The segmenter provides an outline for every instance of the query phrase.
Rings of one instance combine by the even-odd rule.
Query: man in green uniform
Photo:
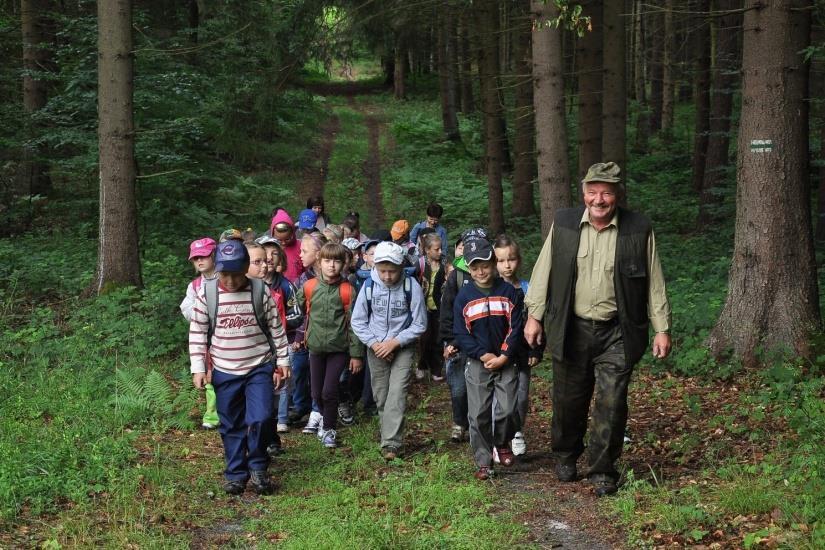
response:
[[[595,394],[588,448],[588,476],[598,497],[616,493],[619,474],[614,464],[621,454],[627,418],[627,390],[633,368],[648,348],[650,325],[655,333],[652,350],[655,358],[665,358],[671,350],[671,311],[650,222],[642,215],[618,206],[622,191],[619,166],[612,162],[591,165],[582,182],[584,206],[559,210],[533,271],[525,301],[529,312],[524,331],[528,343],[533,346],[540,342],[542,318],[553,360],[553,393],[552,446],[557,461],[555,471],[561,481],[577,480],[576,461],[584,450],[584,441],[591,398]]]

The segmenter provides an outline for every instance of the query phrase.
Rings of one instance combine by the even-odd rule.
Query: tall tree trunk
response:
[[[710,128],[702,192],[700,193],[699,224],[704,226],[715,219],[714,205],[721,201],[717,187],[724,181],[729,164],[729,154],[733,98],[737,88],[739,60],[739,32],[742,27],[742,0],[717,0],[717,9],[726,14],[718,18],[714,29],[716,52],[712,72],[710,117],[709,124]]]
[[[646,150],[650,123],[649,116],[649,106],[647,101],[646,84],[645,46],[646,40],[644,30],[642,13],[643,9],[642,0],[634,0],[634,32],[636,39],[634,43],[634,81],[636,99],[638,103],[638,112],[636,120],[635,137],[633,148],[635,152],[642,152]]]
[[[142,286],[138,243],[135,160],[134,155],[133,92],[132,4],[130,0],[99,0],[97,4],[98,18],[98,61],[99,162],[100,188],[98,261],[94,289],[98,293],[104,293],[114,286],[127,285]]]
[[[664,25],[664,45],[662,55],[663,59],[662,74],[662,117],[661,128],[664,132],[669,134],[672,129],[674,120],[675,80],[675,66],[674,45],[673,0],[665,0]]]
[[[535,129],[533,107],[533,88],[531,50],[531,22],[529,0],[520,0],[511,20],[518,32],[514,34],[513,45],[516,84],[514,117],[515,121],[513,188],[512,213],[513,217],[530,216],[535,214],[533,182],[536,176],[536,164],[534,142]]]
[[[604,35],[603,69],[602,136],[602,160],[616,162],[626,174],[626,123],[627,115],[626,92],[626,52],[625,13],[623,0],[605,0],[603,7]]]
[[[737,208],[734,251],[729,276],[728,296],[718,321],[708,338],[711,349],[717,355],[730,349],[749,366],[758,362],[757,349],[787,348],[802,356],[809,356],[811,332],[821,325],[809,201],[807,71],[801,52],[808,45],[811,13],[807,0],[777,0],[767,3],[757,0],[748,0],[744,20],[742,107],[737,146]]]
[[[810,97],[818,130],[820,142],[820,149],[818,157],[819,168],[816,172],[818,181],[817,204],[816,237],[817,241],[825,241],[825,53],[820,53],[811,60]],[[813,45],[825,44],[825,21],[815,18],[812,24],[811,39]]]
[[[402,100],[406,98],[405,65],[405,50],[402,46],[401,38],[397,39],[394,51],[393,84],[393,94],[395,99]]]
[[[650,62],[648,73],[650,81],[650,112],[649,119],[651,132],[656,133],[661,129],[662,121],[663,93],[663,61],[664,35],[663,31],[664,19],[660,12],[649,12],[644,22],[646,35],[651,38]],[[643,1],[642,8],[646,5]]]
[[[485,166],[488,184],[489,225],[493,235],[504,230],[504,213],[503,209],[502,166],[504,156],[503,143],[506,138],[503,132],[503,116],[499,93],[499,62],[497,33],[499,18],[498,3],[494,0],[483,0],[476,6],[476,13],[478,34],[478,57],[479,77],[481,89],[485,132]]]
[[[19,170],[20,188],[30,195],[47,194],[51,189],[51,182],[48,172],[48,167],[42,158],[42,152],[38,146],[30,144],[37,138],[38,129],[31,116],[44,107],[47,101],[47,81],[40,76],[46,71],[46,66],[49,62],[50,52],[44,45],[46,41],[46,17],[49,6],[48,0],[21,0],[21,21],[23,44],[23,106],[26,113],[26,125],[27,143],[23,145],[22,158]]]
[[[190,32],[190,42],[193,44],[198,44],[199,12],[199,8],[197,0],[188,0],[188,20]]]
[[[603,31],[602,0],[591,0],[583,5],[583,13],[591,17],[592,30],[576,41],[576,69],[578,80],[578,175],[583,176],[591,165],[601,161],[602,154],[603,46]]]
[[[450,72],[451,76],[449,84],[455,110],[462,113],[460,86],[461,88],[460,75],[459,50],[458,47],[458,32],[459,12],[457,7],[453,5],[447,0],[451,16],[448,31]]]
[[[447,0],[444,0],[441,5],[437,29],[438,33],[437,51],[438,55],[438,68],[443,130],[446,138],[451,141],[461,141],[454,93],[453,95],[455,78],[454,69],[455,65],[453,52],[451,52],[451,42],[449,37],[452,29],[452,11]]]
[[[564,59],[562,53],[562,30],[548,26],[558,15],[558,10],[553,3],[542,0],[532,0],[531,9],[534,19],[532,27],[532,65],[534,92],[534,101],[542,236],[546,237],[553,223],[555,212],[561,208],[568,207],[571,203],[565,115]]]
[[[464,9],[461,14],[459,28],[459,35],[460,67],[461,83],[460,88],[462,113],[467,114],[472,114],[475,110],[475,104],[473,90],[473,82],[472,65],[473,53],[470,46],[470,41],[468,27],[469,17]]]
[[[697,192],[701,190],[704,174],[708,142],[710,101],[709,89],[710,83],[710,62],[711,48],[710,25],[704,13],[708,12],[710,5],[710,0],[698,0],[696,8],[700,15],[694,18],[695,23],[694,62],[694,80],[695,84],[694,99],[695,107],[694,130],[694,143],[692,159],[692,187]]]

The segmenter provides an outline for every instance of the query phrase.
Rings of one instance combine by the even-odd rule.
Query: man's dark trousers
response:
[[[553,361],[553,392],[552,447],[558,461],[572,465],[584,450],[584,436],[587,429],[588,412],[594,391],[595,397],[588,447],[589,463],[589,475],[604,474],[617,480],[618,474],[614,464],[621,454],[628,412],[627,394],[633,366],[626,363],[621,329],[617,321],[595,322],[573,317],[568,328],[567,361]]]
[[[270,462],[266,447],[273,441],[275,430],[273,412],[274,398],[273,367],[271,363],[264,363],[246,374],[238,376],[213,370],[212,383],[215,388],[217,410],[220,420],[220,432],[223,443],[226,463],[225,478],[229,480],[246,481],[249,477],[249,470],[266,470]]]

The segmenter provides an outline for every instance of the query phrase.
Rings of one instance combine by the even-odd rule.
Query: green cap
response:
[[[593,183],[597,182],[612,183],[619,183],[621,180],[619,176],[621,170],[617,164],[613,162],[607,162],[605,163],[597,163],[590,166],[585,176],[582,180],[582,183]]]

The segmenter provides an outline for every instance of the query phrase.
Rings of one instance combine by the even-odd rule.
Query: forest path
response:
[[[384,206],[384,199],[381,181],[381,164],[380,137],[386,126],[383,113],[373,105],[360,103],[356,101],[354,96],[349,95],[348,104],[363,115],[368,134],[368,144],[367,155],[363,165],[363,173],[366,180],[366,202],[371,207],[370,212],[373,228],[387,227],[387,223]]]
[[[308,196],[324,196],[325,186],[329,170],[329,162],[332,155],[335,144],[337,134],[340,128],[340,121],[337,115],[332,113],[329,118],[321,127],[321,138],[314,155],[317,159],[317,163],[313,162],[307,168],[305,176],[306,188]]]

